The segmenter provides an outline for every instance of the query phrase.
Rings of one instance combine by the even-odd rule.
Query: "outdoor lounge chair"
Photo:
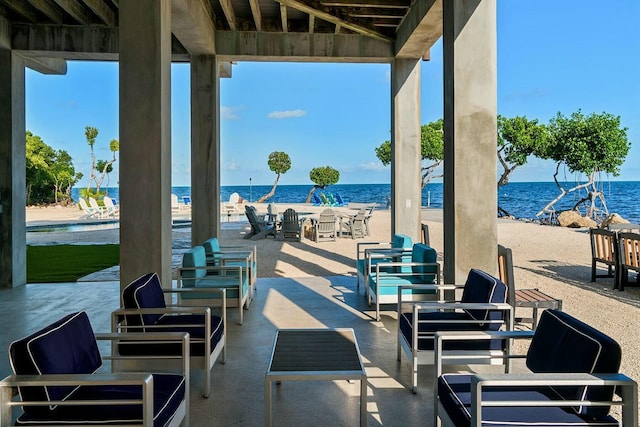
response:
[[[342,196],[338,193],[334,193],[335,198],[337,202],[337,206],[343,207],[348,205],[349,201],[342,198]]]
[[[225,291],[208,289],[204,291],[197,289],[163,289],[157,273],[148,273],[135,280],[125,287],[122,292],[122,308],[112,312],[112,331],[128,334],[132,332],[145,333],[168,332],[188,332],[190,339],[190,367],[203,370],[204,381],[203,390],[204,397],[209,397],[211,389],[211,371],[217,359],[221,356],[221,362],[226,363],[226,334]],[[175,367],[175,356],[181,350],[174,345],[166,345],[158,344],[152,347],[136,341],[124,340],[117,344],[118,354],[122,356],[165,356],[159,361],[142,360],[144,367],[154,366],[155,369],[171,369]],[[166,306],[165,295],[177,294],[181,296],[205,293],[217,293],[222,298],[221,316],[213,315],[210,307]],[[119,362],[122,368],[133,369],[129,361]]]
[[[103,218],[107,216],[107,212],[105,208],[99,205],[96,199],[92,197],[89,197],[88,200],[92,210],[97,213],[97,217],[99,218]]]
[[[99,215],[99,211],[98,211],[91,207],[89,207],[85,199],[81,197],[79,197],[79,205],[83,212],[85,213],[84,218],[91,218],[95,217]]]
[[[413,243],[411,237],[403,234],[395,234],[390,242],[357,242],[356,266],[357,278],[357,287],[359,288],[361,275],[363,278],[365,289],[365,297],[368,293],[368,284],[367,286],[368,277],[375,265],[380,262],[385,262],[401,261],[410,262]],[[403,259],[398,256],[408,252]],[[403,267],[409,270],[410,267]]]
[[[617,244],[616,239],[616,232],[605,229],[597,228],[592,228],[589,230],[590,234],[592,260],[591,277],[591,281],[595,282],[598,277],[614,277],[614,288],[617,281],[617,275],[616,266],[617,262],[616,255],[616,248]],[[597,264],[600,263],[605,264],[607,269],[607,274],[597,274]]]
[[[621,348],[613,339],[566,313],[551,309],[542,314],[538,328],[530,334],[532,338],[526,357],[526,365],[531,373],[517,374],[441,374],[441,348],[453,341],[467,340],[474,342],[499,338],[517,338],[525,334],[521,331],[484,333],[438,332],[436,338],[437,365],[436,369],[435,418],[434,425],[441,421],[442,426],[586,426],[611,426],[638,427],[638,395],[636,382],[624,375],[618,373],[621,360]],[[622,425],[608,413],[612,405],[622,405]],[[612,403],[614,392],[622,398]]]
[[[0,427],[12,425],[11,408],[22,407],[22,414],[18,416],[17,425],[93,425],[97,426],[116,425],[134,425],[170,427],[189,424],[189,374],[188,370],[189,340],[188,334],[129,334],[142,342],[147,339],[179,342],[178,347],[182,364],[182,374],[150,374],[148,370],[140,373],[97,372],[101,369],[103,360],[96,339],[122,339],[120,334],[95,335],[85,312],[81,311],[66,316],[25,338],[13,342],[9,348],[10,363],[15,375],[7,377],[0,382]],[[14,400],[16,386],[19,392],[19,401]],[[104,357],[114,361],[120,358]],[[152,345],[167,345],[156,343]]]
[[[270,224],[264,221],[259,219],[256,210],[253,206],[245,205],[245,211],[246,215],[251,227],[251,231],[244,236],[245,239],[257,240],[271,236],[276,237],[276,231],[275,224]]]
[[[315,242],[326,241],[333,240],[331,241],[336,241],[337,234],[336,223],[336,215],[332,209],[329,208],[324,210],[320,213],[319,218],[313,223],[314,229],[314,238]]]
[[[252,288],[250,298],[252,298],[257,284],[257,250],[256,245],[245,245],[221,246],[217,238],[213,237],[205,241],[202,245],[205,251],[207,266],[240,266],[244,268],[248,267],[249,270],[247,274]]]
[[[350,235],[352,239],[361,238],[365,237],[366,234],[364,221],[366,213],[365,209],[360,209],[355,216],[348,215],[345,220],[340,223],[340,236],[346,233]]]
[[[104,196],[103,200],[105,207],[106,211],[106,215],[109,216],[113,217],[118,215],[119,213],[119,206],[114,203],[113,199],[108,196]]]
[[[281,225],[278,234],[279,238],[286,240],[291,240],[302,241],[303,233],[303,221],[299,219],[297,212],[291,208],[287,208],[283,214]]]
[[[408,301],[421,301],[437,299],[436,292],[438,288],[434,286],[440,284],[440,265],[437,261],[437,253],[434,249],[422,244],[414,244],[410,253],[410,259],[406,259],[408,254],[400,253],[400,260],[387,260],[370,265],[368,277],[366,282],[369,305],[375,304],[375,319],[380,321],[380,304],[398,304],[398,287],[405,285],[433,285],[429,288],[403,290],[403,298]]]
[[[316,192],[312,193],[312,205],[317,206],[321,206],[323,205],[323,201],[321,199],[318,195]]]
[[[637,281],[640,281],[640,233],[622,232],[617,235],[618,251],[617,250],[618,259],[618,270],[616,275],[617,279],[617,288],[622,292],[628,284],[629,269],[638,272]]]
[[[426,287],[410,285],[398,287],[398,304],[397,357],[399,361],[403,352],[411,363],[412,373],[411,387],[413,392],[417,392],[418,365],[434,365],[436,361],[434,354],[434,334],[439,331],[496,331],[501,328],[513,330],[513,307],[507,303],[507,286],[498,279],[480,270],[471,269],[465,282],[461,299],[457,301],[435,301],[404,304],[406,291],[423,289]],[[493,340],[469,341],[449,341],[444,344],[443,351],[450,357],[455,357],[455,364],[504,364],[503,358],[508,352],[508,343],[499,338]],[[507,362],[505,368],[510,369]]]
[[[226,264],[220,265],[208,265],[204,246],[195,246],[183,254],[183,261],[177,272],[177,285],[179,289],[225,290],[224,303],[222,295],[218,292],[187,293],[179,295],[180,304],[215,307],[223,305],[225,306],[238,307],[239,317],[239,325],[243,324],[244,307],[249,308],[251,302],[250,297],[251,286],[249,277],[251,273],[250,256],[234,258],[235,265]]]

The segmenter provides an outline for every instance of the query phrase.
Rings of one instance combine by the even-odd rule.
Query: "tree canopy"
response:
[[[310,191],[306,200],[306,204],[310,202],[312,195],[316,189],[320,188],[325,189],[329,185],[336,184],[339,180],[340,175],[339,171],[334,168],[330,166],[324,166],[320,167],[316,167],[312,169],[309,174],[310,180],[315,184]]]
[[[509,180],[509,175],[518,167],[526,164],[528,157],[543,147],[546,143],[548,135],[548,130],[546,126],[539,124],[537,120],[530,120],[523,116],[517,116],[512,118],[508,118],[499,115],[497,119],[498,127],[497,152],[498,160],[503,169],[497,184],[498,187],[508,184]]]
[[[99,195],[105,176],[106,176],[109,181],[109,174],[113,169],[113,164],[116,160],[116,154],[119,150],[119,143],[117,139],[112,139],[109,144],[109,148],[112,153],[112,160],[106,160],[96,159],[94,148],[99,133],[99,129],[89,126],[85,126],[85,137],[90,148],[91,162],[91,168],[87,187],[84,191],[84,194],[88,196],[93,195]],[[95,194],[92,190],[92,185],[95,185]]]
[[[549,122],[549,137],[547,143],[542,145],[535,154],[539,157],[556,161],[556,169],[554,175],[554,179],[560,191],[559,196],[543,208],[537,215],[539,216],[545,213],[553,213],[553,205],[566,194],[582,189],[586,190],[586,195],[574,205],[574,210],[578,210],[582,205],[586,205],[586,215],[594,219],[598,219],[599,214],[609,214],[602,192],[598,189],[596,180],[599,173],[605,173],[617,176],[630,148],[630,144],[627,138],[627,128],[621,128],[621,118],[605,112],[600,114],[594,113],[586,116],[579,110],[567,117],[559,112]],[[560,168],[564,164],[571,172],[584,174],[588,178],[586,182],[565,190],[557,178]]]
[[[269,193],[263,196],[258,199],[257,203],[261,203],[273,196],[275,193],[276,188],[281,175],[287,172],[291,167],[291,159],[287,153],[278,151],[273,151],[275,152],[270,153],[268,159],[268,165],[271,171],[276,172],[276,178],[273,186]]]
[[[437,167],[440,166],[444,158],[444,143],[443,120],[441,119],[421,126],[421,136],[422,188],[433,179],[444,176],[441,174],[435,175],[434,173]],[[391,141],[384,141],[381,145],[375,148],[376,155],[383,165],[387,166],[391,164]]]
[[[27,204],[50,203],[56,203],[60,202],[67,203],[71,201],[70,193],[71,187],[82,178],[82,174],[76,172],[70,155],[64,150],[56,150],[49,146],[38,136],[27,130],[26,135],[26,174]]]

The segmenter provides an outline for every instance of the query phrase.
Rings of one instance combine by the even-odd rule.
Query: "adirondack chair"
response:
[[[259,220],[255,207],[247,205],[245,208],[245,212],[248,220],[251,226],[251,231],[244,236],[245,240],[246,239],[256,240],[270,236],[276,237],[276,229],[274,225],[270,225],[263,220]]]
[[[300,220],[296,211],[292,208],[288,208],[283,214],[283,218],[279,232],[279,238],[286,240],[293,240],[302,241],[303,230],[302,229],[303,221]]]
[[[340,233],[341,237],[344,233],[348,233],[352,239],[363,238],[366,234],[365,222],[365,218],[366,212],[364,208],[359,210],[355,216],[348,216],[345,221],[340,224],[341,229]]]
[[[315,242],[332,240],[336,241],[337,232],[336,227],[336,215],[332,209],[326,209],[321,212],[318,220],[314,222],[314,238]]]

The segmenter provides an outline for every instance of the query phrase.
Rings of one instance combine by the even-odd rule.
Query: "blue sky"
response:
[[[308,174],[312,167],[330,165],[340,171],[340,183],[389,183],[390,169],[381,165],[373,149],[390,137],[390,66],[385,64],[239,63],[233,66],[232,78],[221,80],[222,185],[248,185],[251,177],[253,185],[272,185],[275,176],[267,166],[268,153],[282,150],[290,155],[293,167],[280,179],[280,184],[311,184]],[[498,0],[498,113],[508,117],[523,115],[545,123],[559,111],[568,115],[580,108],[584,113],[605,112],[620,116],[633,146],[621,171],[620,180],[640,180],[640,3],[636,0],[613,0],[605,3],[593,0]],[[85,125],[100,129],[95,151],[98,158],[109,159],[108,141],[118,138],[118,63],[70,62],[65,76],[41,75],[28,69],[26,77],[27,128],[54,148],[67,150],[73,158],[76,169],[88,176],[90,156],[84,133]],[[189,67],[183,63],[172,66],[172,185],[190,185],[190,152]],[[442,45],[439,41],[431,51],[431,60],[422,64],[421,97],[421,120],[426,123],[442,117]],[[551,181],[555,166],[551,163],[532,158],[512,175],[512,181]],[[111,180],[117,179],[117,164]]]

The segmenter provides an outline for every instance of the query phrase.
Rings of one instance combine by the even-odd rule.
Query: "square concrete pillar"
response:
[[[395,58],[391,65],[392,92],[392,141],[391,164],[391,196],[392,202],[391,223],[391,234],[401,233],[411,236],[414,241],[420,242],[421,202],[421,136],[420,113],[420,59],[405,59]]]
[[[121,0],[119,8],[120,66],[119,72],[120,88],[120,183],[120,249],[121,287],[143,274],[157,271],[164,287],[171,287],[172,248],[171,241],[171,144],[170,140],[171,130],[171,0]]]
[[[220,233],[220,105],[219,65],[216,57],[211,55],[192,56],[191,63],[191,169],[192,215],[192,246],[200,245],[210,237],[218,237]]]
[[[496,0],[452,0],[443,3],[444,93],[444,267],[444,280],[448,283],[463,283],[470,268],[478,268],[494,274],[497,270],[497,192],[496,188],[497,92]]]
[[[0,50],[0,288],[9,288],[26,284],[26,227],[25,223],[26,191],[26,141],[25,118],[25,68],[23,59],[9,50]]]

